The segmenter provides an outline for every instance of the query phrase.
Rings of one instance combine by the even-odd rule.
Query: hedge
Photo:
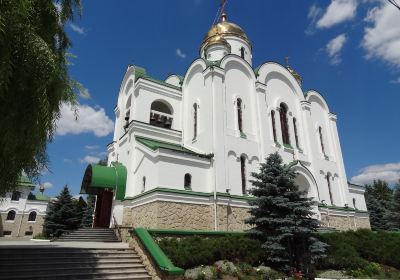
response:
[[[318,238],[329,245],[326,258],[318,263],[316,268],[322,270],[322,269],[355,270],[365,268],[372,262],[400,269],[400,232],[373,232],[369,230],[358,230],[345,232],[323,233],[316,234]],[[210,265],[219,260],[228,260],[236,263],[243,262],[256,266],[260,264],[264,261],[268,264],[265,257],[265,253],[261,246],[261,242],[253,239],[248,236],[226,236],[209,238],[196,236],[191,237],[173,238],[157,238],[160,247],[176,266],[187,269],[202,265]]]

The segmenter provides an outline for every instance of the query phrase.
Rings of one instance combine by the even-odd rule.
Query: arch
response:
[[[243,60],[245,57],[245,48],[242,46],[240,49],[240,56]]]
[[[192,175],[188,173],[186,173],[184,177],[184,188],[187,190],[191,190],[192,179]]]
[[[150,119],[149,123],[152,125],[161,127],[166,128],[171,128],[173,119],[173,108],[167,101],[159,99],[154,101],[153,101],[150,108]]]
[[[32,211],[29,213],[28,220],[29,221],[36,221],[37,213],[38,212]]]
[[[125,95],[129,95],[128,94],[130,90],[133,86],[133,80],[131,79],[129,79],[125,88]]]
[[[306,186],[309,186],[308,193],[307,197],[312,198],[318,199],[319,202],[320,200],[320,195],[318,185],[316,180],[314,176],[310,170],[299,161],[294,161],[296,162],[290,163],[291,167],[295,170],[296,174],[296,178],[300,175],[304,177],[303,180],[307,180],[307,182]],[[299,183],[295,178],[295,182],[298,184]]]
[[[132,106],[131,105],[132,96],[131,94],[128,98],[128,100],[127,100],[125,108],[128,109]]]
[[[311,103],[317,103],[324,109],[328,112],[330,112],[329,107],[326,101],[322,95],[316,91],[315,90],[311,90],[307,92],[306,93],[306,100]]]
[[[200,72],[200,73],[204,71],[207,67],[205,60],[201,58],[197,58],[199,59],[194,60],[189,67],[182,82],[183,87],[186,87],[188,83],[194,74]]]
[[[256,68],[256,71],[258,75],[257,79],[260,83],[267,84],[269,80],[275,78],[280,79],[287,84],[298,98],[301,101],[305,100],[303,92],[298,82],[288,70],[287,68],[280,64],[275,62],[267,62]]]
[[[10,210],[7,214],[6,220],[9,221],[14,221],[16,216],[16,211],[14,210]]]
[[[227,72],[230,68],[234,68],[234,66],[238,66],[236,67],[248,76],[247,77],[252,81],[255,81],[256,79],[254,72],[252,68],[248,62],[240,57],[240,56],[233,54],[228,54],[221,60],[220,67],[226,70]]]
[[[283,145],[284,144],[290,145],[290,137],[288,119],[288,107],[285,103],[281,103],[279,108],[280,118],[281,128]]]

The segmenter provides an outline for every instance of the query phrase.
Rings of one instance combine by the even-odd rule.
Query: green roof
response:
[[[31,182],[27,176],[21,175],[18,180],[17,184],[20,186],[36,187],[36,185]]]
[[[154,78],[147,75],[145,68],[140,67],[138,66],[134,66],[135,68],[135,82],[140,78],[156,83],[173,89],[181,91],[181,87],[178,87],[165,82]]]
[[[43,201],[50,201],[51,197],[48,196],[41,193],[34,194],[30,193],[28,197],[28,200]]]
[[[201,157],[210,158],[212,157],[212,155],[202,154],[197,153],[186,148],[178,144],[175,144],[157,140],[143,137],[136,136],[135,138],[137,142],[138,142],[144,145],[154,151],[161,148],[161,149],[165,149],[170,150],[177,152],[193,155]]]

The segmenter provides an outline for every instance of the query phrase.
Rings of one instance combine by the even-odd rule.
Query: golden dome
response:
[[[212,40],[216,41],[215,37],[219,37],[222,38],[225,36],[233,36],[238,37],[244,40],[251,46],[251,44],[247,36],[241,27],[236,24],[229,22],[226,21],[227,17],[225,13],[224,12],[221,16],[221,21],[215,25],[213,25],[206,35],[203,40],[202,45],[203,46]]]
[[[223,45],[229,48],[230,50],[230,46],[229,44],[221,35],[217,34],[209,39],[206,43],[205,48],[207,48],[214,45]]]

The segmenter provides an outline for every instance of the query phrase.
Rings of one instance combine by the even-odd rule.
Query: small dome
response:
[[[212,37],[208,40],[207,41],[205,47],[206,48],[216,45],[223,45],[229,48],[231,48],[230,47],[229,43],[220,35],[218,34]]]
[[[233,36],[238,37],[244,40],[251,46],[251,44],[247,36],[241,27],[236,24],[229,22],[226,21],[226,15],[224,12],[221,17],[221,21],[217,24],[212,26],[211,28],[206,35],[203,41],[202,46],[206,45],[207,43],[213,39],[215,40],[215,37],[219,37],[221,38],[225,36]]]

